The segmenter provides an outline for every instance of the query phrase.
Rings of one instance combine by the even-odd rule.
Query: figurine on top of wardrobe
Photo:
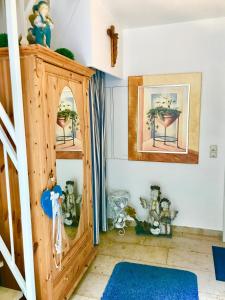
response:
[[[45,1],[39,1],[39,3],[34,5],[33,8],[33,14],[29,16],[29,20],[32,26],[33,27],[29,29],[28,33],[28,37],[27,37],[30,44],[34,44],[34,43],[42,45],[46,47],[50,48],[51,42],[51,31],[54,27],[53,22],[49,15],[49,6],[47,2]]]

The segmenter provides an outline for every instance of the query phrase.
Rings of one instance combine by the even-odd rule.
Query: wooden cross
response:
[[[118,53],[118,44],[119,34],[115,32],[115,26],[112,25],[111,27],[107,29],[107,33],[111,40],[111,66],[114,67],[115,67],[117,59]]]

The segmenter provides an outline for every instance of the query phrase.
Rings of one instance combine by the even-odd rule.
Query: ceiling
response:
[[[144,27],[148,26],[190,21],[200,19],[214,18],[221,17],[225,16],[225,0],[102,0],[103,4],[107,6],[111,12],[121,24],[125,28],[129,28]]]

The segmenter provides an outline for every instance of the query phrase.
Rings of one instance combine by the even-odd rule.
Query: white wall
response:
[[[82,195],[83,189],[83,161],[81,160],[72,160],[68,159],[64,160],[61,159],[56,161],[56,168],[57,184],[59,184],[64,191],[65,189],[66,181],[75,181],[77,185],[78,193]]]
[[[98,69],[115,76],[122,77],[123,73],[123,46],[123,39],[122,30],[119,24],[116,20],[110,13],[107,8],[101,0],[74,0],[71,4],[71,0],[58,0],[54,2],[53,1],[51,11],[55,26],[52,37],[52,46],[54,49],[64,47],[68,48],[74,52],[77,60],[84,65]],[[110,39],[107,35],[107,29],[112,25],[116,25],[116,31],[119,32],[119,53],[116,67],[112,68],[111,65],[111,60]]]
[[[5,7],[4,0],[0,0],[0,33],[5,33],[7,31],[6,28],[6,22]]]
[[[107,73],[118,77],[122,77],[123,73],[123,32],[119,22],[116,19],[110,12],[104,4],[104,0],[91,0],[91,7],[92,17],[91,21],[92,37],[92,57],[91,66],[101,70]],[[111,45],[109,36],[107,34],[107,29],[113,24],[117,33],[119,33],[118,48],[118,55],[117,62],[115,67],[111,67]]]
[[[127,131],[128,101],[127,88],[115,86],[127,84],[126,80],[121,82],[108,77],[107,86],[112,88],[107,88],[108,120],[108,134],[111,138],[108,147],[108,184],[110,189],[127,189],[131,194],[131,202],[137,208],[139,215],[143,218],[146,212],[140,208],[139,199],[140,195],[149,197],[149,186],[154,183],[160,184],[163,192],[172,202],[179,211],[179,215],[175,221],[176,225],[222,230],[223,208],[224,166],[225,139],[224,137],[225,127],[225,37],[225,18],[198,21],[137,29],[126,30],[124,34],[124,64],[125,76],[155,74],[187,72],[202,72],[203,76],[202,89],[201,127],[200,138],[200,160],[198,165],[173,164],[127,161],[127,142],[128,138]],[[209,148],[210,144],[217,144],[219,150],[217,159],[209,159]]]
[[[59,0],[52,3],[51,12],[54,23],[54,29],[52,33],[52,48],[68,48],[74,52],[76,60],[85,65],[90,65],[92,56],[91,37],[91,21],[90,0]]]

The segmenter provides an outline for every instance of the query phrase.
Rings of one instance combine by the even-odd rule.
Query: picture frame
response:
[[[151,75],[141,76],[133,76],[129,77],[129,95],[128,156],[129,160],[177,163],[197,164],[199,160],[199,149],[200,117],[201,87],[202,73],[184,73],[180,74]]]

